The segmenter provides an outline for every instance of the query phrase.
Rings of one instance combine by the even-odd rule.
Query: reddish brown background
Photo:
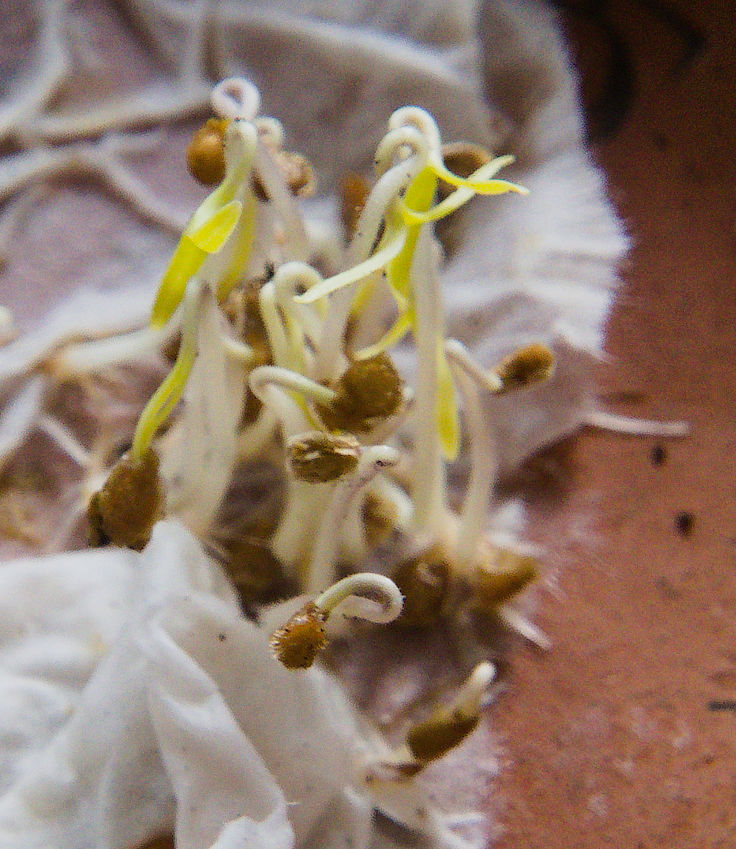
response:
[[[510,693],[494,710],[494,725],[503,735],[508,763],[497,784],[499,817],[507,829],[498,849],[595,849],[601,847],[729,849],[736,846],[736,704],[710,704],[736,699],[736,503],[734,405],[736,298],[736,57],[732,3],[621,2],[560,4],[582,75],[596,157],[609,176],[611,194],[633,237],[633,251],[623,272],[625,286],[609,325],[610,364],[601,369],[601,388],[606,407],[629,415],[687,419],[693,424],[690,438],[667,443],[665,464],[654,466],[649,453],[658,442],[589,432],[532,464],[528,489],[534,505],[530,527],[550,551],[549,568],[560,577],[555,592],[545,593],[536,619],[555,643],[548,655],[522,647],[511,668]],[[689,538],[676,533],[674,516],[685,509],[696,518]]]

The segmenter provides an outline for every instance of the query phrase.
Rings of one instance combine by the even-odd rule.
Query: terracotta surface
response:
[[[588,432],[534,461],[521,477],[531,505],[530,533],[548,549],[548,572],[535,619],[553,640],[554,648],[546,655],[519,643],[507,679],[507,691],[490,714],[507,762],[489,803],[506,829],[498,849],[593,849],[599,847],[736,847],[736,507],[733,354],[736,320],[736,254],[734,182],[736,45],[728,5],[620,1],[567,3],[566,20],[580,59],[597,156],[609,176],[612,193],[636,245],[624,274],[626,283],[611,321],[608,348],[612,362],[600,370],[604,408],[635,416],[687,419],[694,429],[687,441],[669,442]],[[24,316],[40,310],[27,293],[49,277],[47,268],[24,269],[16,259],[2,279],[3,295]],[[90,220],[89,244],[104,242],[111,200],[98,195]],[[35,237],[66,233],[60,216],[40,220],[24,237],[31,252]],[[81,202],[79,187],[65,187],[55,209]],[[677,531],[676,516],[689,510],[695,519],[689,536]],[[57,271],[47,287],[58,295],[65,279]],[[652,449],[664,446],[663,463],[655,466]],[[164,164],[151,171],[160,178]],[[178,142],[171,142],[169,163]]]
[[[498,783],[500,817],[507,830],[498,849],[592,849],[596,847],[735,847],[736,841],[736,482],[734,478],[734,350],[736,319],[736,262],[734,172],[736,141],[736,47],[728,4],[618,2],[606,4],[569,4],[565,17],[581,65],[593,129],[612,131],[593,147],[634,241],[624,288],[610,323],[608,347],[612,362],[600,371],[604,407],[629,415],[689,420],[693,434],[684,441],[640,440],[590,432],[535,463],[536,484],[528,487],[533,503],[532,533],[549,548],[548,565],[558,580],[541,605],[536,619],[555,643],[548,655],[523,647],[512,662],[509,693],[494,710],[494,727],[503,735],[508,763]],[[632,99],[626,99],[627,80],[610,60],[613,52],[606,28],[629,50]],[[676,516],[685,510],[695,517],[689,537],[676,530]],[[691,32],[664,14],[670,8],[685,15]],[[652,452],[658,444],[665,448],[665,461],[655,466]],[[622,97],[604,97],[607,86]]]

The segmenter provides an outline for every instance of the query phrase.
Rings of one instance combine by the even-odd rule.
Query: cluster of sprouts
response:
[[[498,468],[488,398],[526,391],[553,375],[554,354],[543,344],[528,344],[485,369],[459,340],[446,337],[441,279],[444,247],[433,227],[478,195],[525,194],[525,189],[496,175],[513,160],[462,142],[443,144],[435,121],[425,110],[411,106],[395,110],[376,149],[372,179],[349,173],[342,186],[342,220],[329,226],[309,214],[316,177],[307,158],[288,149],[280,122],[259,115],[260,95],[250,81],[232,77],[215,86],[210,98],[214,114],[195,134],[186,155],[189,171],[212,191],[187,221],[143,326],[136,319],[136,304],[122,302],[95,316],[94,334],[74,332],[74,320],[6,348],[0,373],[16,391],[0,417],[0,468],[34,426],[40,428],[85,471],[64,529],[84,515],[90,546],[115,546],[148,553],[181,522],[225,565],[247,612],[258,615],[272,675],[301,676],[354,619],[418,629],[444,622],[462,624],[470,611],[498,619],[545,647],[547,638],[510,603],[539,573],[534,550],[487,528]],[[429,835],[442,849],[465,849],[468,845],[427,801],[424,769],[460,744],[476,727],[496,671],[482,649],[465,668],[466,679],[452,700],[404,728],[398,745],[391,746],[379,735],[364,738],[350,781],[377,808],[400,823]],[[123,368],[147,361],[165,367],[165,375],[125,435],[125,453],[109,451],[122,430],[101,387]],[[89,449],[45,408],[54,391],[69,382],[100,398],[101,431]],[[466,463],[464,493],[450,486],[449,466],[462,455]],[[414,368],[401,374],[392,357],[397,346],[413,352]],[[0,338],[14,334],[10,316],[0,312]],[[22,528],[22,515],[2,519]],[[620,427],[600,413],[599,425]]]
[[[286,587],[314,598],[343,575],[372,569],[393,576],[406,599],[400,622],[411,627],[435,623],[454,606],[467,603],[500,615],[539,639],[543,638],[505,604],[537,575],[534,559],[526,550],[494,546],[484,532],[496,471],[494,444],[483,410],[483,396],[519,391],[548,378],[555,367],[551,351],[542,345],[526,346],[486,371],[458,340],[445,337],[441,283],[442,248],[432,226],[475,197],[526,190],[495,175],[513,160],[470,145],[443,146],[435,120],[418,106],[396,110],[375,153],[373,184],[354,175],[344,190],[342,232],[330,232],[305,220],[300,199],[314,189],[313,169],[302,155],[285,150],[283,129],[275,119],[258,116],[260,94],[246,79],[231,78],[215,86],[211,100],[215,115],[195,134],[186,159],[195,178],[216,187],[191,217],[161,281],[148,328],[104,342],[67,348],[64,361],[93,369],[96,356],[125,358],[167,344],[175,363],[139,417],[130,448],[89,503],[90,542],[143,548],[157,519],[176,514],[222,552],[249,602]],[[277,513],[240,527],[235,541],[218,533],[217,516],[236,469],[266,458],[282,476],[283,498]],[[446,469],[459,453],[464,438],[470,463],[467,487],[459,512],[451,508]],[[411,339],[416,353],[416,379],[407,384],[392,361],[392,348]],[[309,659],[322,647],[320,627],[304,652]]]

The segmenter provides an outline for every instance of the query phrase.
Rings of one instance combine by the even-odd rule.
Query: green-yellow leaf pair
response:
[[[358,359],[373,357],[388,350],[399,342],[410,331],[416,328],[415,296],[412,290],[410,277],[421,226],[442,219],[469,201],[475,194],[494,195],[510,192],[526,194],[525,188],[505,180],[492,179],[501,169],[514,161],[512,156],[499,157],[483,165],[465,179],[447,169],[439,154],[430,156],[427,166],[418,174],[408,187],[404,197],[387,217],[384,234],[376,252],[362,263],[323,281],[297,299],[305,303],[312,302],[339,289],[364,279],[382,268],[386,269],[386,279],[400,311],[397,320],[378,342],[356,353]],[[459,415],[454,380],[446,358],[443,334],[437,341],[437,403],[435,415],[443,453],[447,459],[455,459],[459,451],[460,441]],[[432,207],[439,179],[457,188],[447,198]]]
[[[256,202],[252,192],[244,191],[252,169],[256,143],[256,131],[252,124],[234,120],[226,131],[226,174],[224,180],[203,202],[193,215],[183,234],[164,275],[152,311],[151,326],[163,327],[169,320],[181,302],[188,282],[201,270],[207,258],[221,251],[240,224],[230,264],[218,283],[217,298],[224,299],[245,270],[252,243],[255,221]],[[233,152],[228,158],[228,144]]]
[[[153,327],[163,327],[171,317],[181,301],[188,282],[201,268],[208,256],[220,251],[232,234],[242,214],[243,204],[238,200],[232,200],[216,211],[199,227],[192,229],[194,218],[180,240],[162,280],[152,311],[151,323]]]

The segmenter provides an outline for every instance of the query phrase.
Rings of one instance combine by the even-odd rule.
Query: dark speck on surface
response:
[[[709,702],[708,709],[715,712],[726,711],[736,712],[736,700],[727,699],[725,700],[714,700]]]
[[[220,642],[224,642],[226,639],[226,635],[223,633],[219,633],[218,635],[218,639]]]
[[[695,519],[692,513],[688,511],[679,511],[675,518],[675,526],[678,533],[683,536],[688,537],[692,534]]]
[[[651,450],[650,455],[651,461],[654,466],[662,466],[666,462],[667,456],[667,450],[662,444],[656,444]]]

